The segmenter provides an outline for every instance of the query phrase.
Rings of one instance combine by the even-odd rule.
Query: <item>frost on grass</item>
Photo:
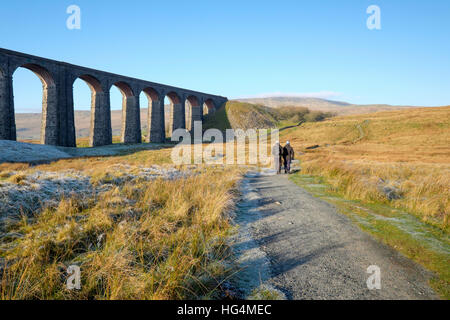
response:
[[[88,177],[80,173],[74,171],[56,172],[45,172],[37,171],[28,175],[10,172],[11,179],[3,182],[0,187],[0,217],[17,216],[23,214],[30,214],[42,208],[56,207],[62,198],[70,198],[76,196],[81,199],[85,198],[93,193],[93,189]],[[15,177],[21,177],[20,179]]]
[[[57,207],[62,198],[76,198],[81,203],[86,203],[100,193],[108,191],[116,186],[135,182],[150,181],[159,178],[171,180],[186,177],[192,174],[193,170],[182,171],[172,167],[164,168],[157,166],[148,167],[121,165],[116,165],[96,175],[90,175],[74,170],[68,170],[56,172],[36,171],[28,174],[21,172],[12,171],[2,176],[4,180],[0,182],[0,226],[8,219],[16,219],[24,214],[27,215],[35,214],[44,209]]]

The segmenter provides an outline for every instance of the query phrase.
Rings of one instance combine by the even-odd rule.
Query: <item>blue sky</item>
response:
[[[0,47],[153,81],[226,96],[230,98],[267,95],[273,93],[315,96],[361,104],[378,103],[433,106],[450,104],[450,0],[423,1],[385,0],[249,1],[163,1],[41,0],[25,1],[1,1],[0,8]],[[28,70],[18,70],[14,76],[16,112],[40,108],[41,84]],[[66,29],[67,7],[73,3],[81,8],[81,30]],[[367,7],[374,4],[381,8],[381,30],[370,30],[366,27]],[[77,107],[88,107],[90,99],[88,87],[79,79],[75,85]],[[120,93],[115,89],[112,93],[113,108],[120,108]]]

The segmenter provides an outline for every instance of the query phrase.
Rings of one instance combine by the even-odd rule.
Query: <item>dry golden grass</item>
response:
[[[72,169],[87,173],[94,171],[104,171],[118,164],[135,166],[136,165],[144,166],[159,165],[167,165],[172,164],[171,155],[171,147],[152,150],[143,150],[120,156],[85,157],[59,160],[48,164],[43,164],[36,166],[31,166],[26,163],[4,163],[0,164],[0,176],[3,175],[9,176],[8,173],[14,171],[29,173],[39,170],[42,171],[58,171]]]
[[[281,133],[282,140],[289,139],[296,150],[306,152],[301,161],[303,172],[322,176],[338,191],[348,198],[369,201],[389,201],[395,206],[406,209],[428,222],[439,226],[445,229],[449,228],[450,200],[450,106],[439,108],[426,108],[339,117],[319,123],[305,123],[300,127],[287,130]],[[395,196],[399,199],[388,199],[383,187],[395,190]],[[318,149],[307,150],[306,147],[320,144]]]
[[[234,271],[227,260],[230,254],[227,237],[232,230],[227,212],[233,209],[233,200],[236,196],[235,185],[241,174],[237,168],[216,169],[199,166],[194,175],[176,180],[135,181],[118,185],[111,190],[93,196],[87,203],[75,198],[61,200],[57,208],[36,212],[34,217],[25,217],[19,222],[8,227],[8,234],[16,236],[0,238],[0,298],[6,299],[194,299],[219,297],[221,283]],[[24,176],[36,170],[53,171],[75,169],[91,176],[92,183],[96,184],[112,175],[121,175],[111,166],[121,164],[132,166],[145,166],[170,161],[170,151],[164,149],[139,152],[125,156],[84,159],[70,159],[33,167],[19,164],[0,164],[0,172],[19,171],[15,176]],[[81,266],[82,290],[66,290],[67,267],[73,264]]]

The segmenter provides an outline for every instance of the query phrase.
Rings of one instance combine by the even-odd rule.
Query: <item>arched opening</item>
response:
[[[208,99],[204,102],[203,109],[203,114],[208,115],[212,114],[215,111],[216,107],[214,101],[212,99]]]
[[[166,133],[166,137],[172,137],[172,132],[177,129],[185,127],[185,116],[183,108],[182,110],[181,100],[179,96],[176,92],[170,92],[166,94],[164,101],[165,119]]]
[[[15,123],[16,140],[21,141],[53,145],[57,145],[59,141],[58,132],[57,95],[54,79],[48,70],[36,64],[24,64],[17,68],[13,73],[13,87]]]
[[[165,109],[162,101],[159,94],[154,88],[148,87],[144,88],[140,95],[140,101],[142,106],[147,105],[147,108],[143,108],[144,112],[141,111],[141,118],[142,128],[142,132],[144,141],[149,142],[155,142],[160,143],[165,141],[165,127],[166,129],[165,120],[166,118],[164,113]]]
[[[149,109],[150,111],[151,100],[145,92],[144,90],[139,93],[139,99],[141,108],[140,111],[141,126],[142,136],[143,141],[148,141],[149,134],[148,121],[149,116],[148,115]]]
[[[122,127],[122,107],[124,97],[121,91],[118,87],[113,85],[110,90],[110,98],[111,118],[112,134],[112,138],[114,143],[120,142],[121,131]]]
[[[171,136],[171,120],[172,110],[171,103],[170,99],[166,96],[164,98],[164,112],[165,134],[166,138],[170,138]]]
[[[93,146],[94,134],[93,130],[94,128],[95,109],[96,107],[97,95],[103,93],[103,90],[99,80],[90,75],[80,75],[75,81],[73,85],[73,92],[74,114],[75,125],[76,145],[79,147]]]
[[[136,97],[130,85],[124,82],[120,81],[113,84],[114,89],[111,89],[111,117],[113,137],[113,141],[119,141],[123,143],[141,143],[141,127],[140,118],[139,97]],[[121,96],[121,104],[118,103],[119,99],[117,95],[118,91]]]
[[[194,121],[201,121],[201,109],[198,98],[192,95],[187,97],[186,102],[185,109],[186,107],[186,129],[190,131],[192,130]]]

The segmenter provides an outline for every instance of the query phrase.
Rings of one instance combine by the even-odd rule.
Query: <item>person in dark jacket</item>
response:
[[[287,141],[286,144],[283,149],[283,153],[284,167],[285,173],[290,173],[290,169],[291,161],[294,160],[294,151],[292,147],[291,146],[289,141]]]

